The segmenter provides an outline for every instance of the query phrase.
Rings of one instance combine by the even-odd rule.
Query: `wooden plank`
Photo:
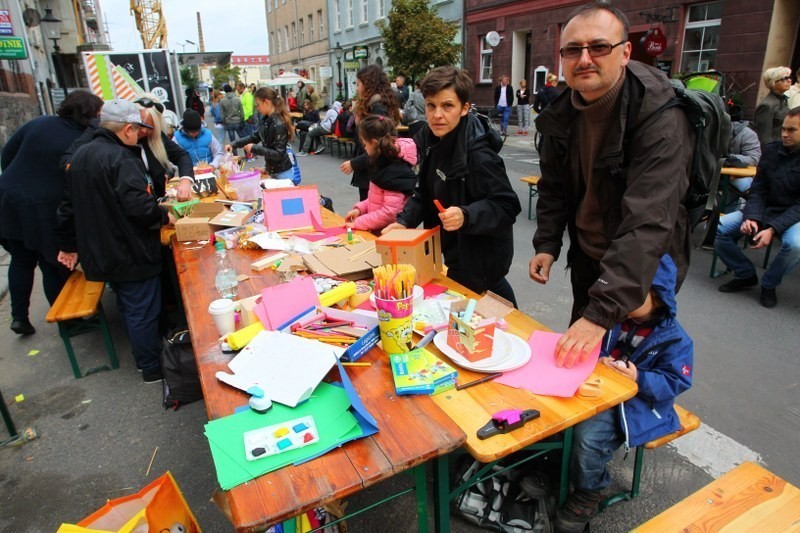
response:
[[[682,428],[675,432],[656,439],[645,444],[645,449],[655,449],[677,438],[698,428],[701,423],[700,419],[694,414],[676,404],[674,407]]]
[[[540,177],[538,176],[526,176],[520,178],[520,181],[529,185],[537,186],[540,179]]]
[[[602,393],[600,397],[588,399],[575,397],[563,398],[535,395],[524,389],[517,389],[500,384],[489,382],[460,391],[451,391],[433,397],[433,401],[467,434],[465,446],[472,456],[482,462],[489,462],[502,458],[591,417],[634,396],[637,391],[636,383],[599,363],[589,379],[600,377],[603,381]],[[496,411],[511,409],[537,409],[542,414],[539,418],[510,433],[483,440],[477,438],[476,431],[488,421]],[[532,331],[549,329],[523,313],[516,310],[506,317],[510,332],[527,340]],[[472,297],[478,296],[448,278],[439,276],[433,281]],[[482,375],[459,367],[459,381],[469,381]],[[450,360],[431,343],[429,348],[445,360]]]
[[[647,533],[685,531],[701,532],[780,531],[800,531],[800,490],[757,464],[747,461],[634,530]]]
[[[83,271],[74,271],[62,289],[56,301],[46,315],[46,321],[50,323],[93,316],[96,312],[104,289],[104,283],[97,281],[86,281]]]

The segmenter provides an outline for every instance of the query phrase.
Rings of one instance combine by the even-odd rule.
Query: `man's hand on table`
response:
[[[549,273],[555,260],[553,255],[545,253],[541,253],[535,255],[531,260],[529,264],[529,276],[538,283],[542,284],[546,284],[549,279]]]
[[[349,160],[341,164],[340,169],[344,174],[351,174],[353,171],[352,166]]]
[[[60,251],[57,257],[58,262],[63,265],[71,271],[74,269],[78,262],[78,253],[76,252],[69,253]]]
[[[390,231],[397,229],[408,229],[403,225],[397,222],[390,224],[383,229],[381,233],[384,234],[388,233]]]
[[[574,364],[585,360],[593,349],[598,346],[606,332],[606,329],[582,317],[575,322],[559,340],[556,346],[554,355],[557,367],[571,368]]]
[[[187,201],[191,199],[193,194],[192,186],[193,182],[191,178],[185,177],[181,177],[180,182],[177,188],[177,201]]]

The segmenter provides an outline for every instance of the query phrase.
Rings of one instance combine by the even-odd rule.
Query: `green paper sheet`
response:
[[[364,433],[349,410],[350,402],[345,389],[322,382],[316,389],[308,401],[294,408],[275,403],[265,415],[249,410],[211,421],[205,427],[221,488],[227,490],[264,474],[313,456],[341,443],[360,436]],[[245,432],[309,415],[314,417],[320,441],[314,444],[263,458],[256,461],[248,461],[245,456],[243,436]]]

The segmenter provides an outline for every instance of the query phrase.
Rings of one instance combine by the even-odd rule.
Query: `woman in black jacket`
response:
[[[362,68],[357,73],[357,90],[358,96],[355,107],[356,127],[366,115],[379,115],[391,118],[398,124],[401,119],[398,101],[386,75],[382,68],[373,64]],[[359,198],[361,202],[367,198],[370,180],[370,159],[357,135],[355,141],[354,157],[340,166],[340,170],[346,174],[354,174],[350,184],[359,189]]]
[[[413,195],[397,218],[397,222],[386,227],[383,233],[398,228],[415,228],[421,223],[427,228],[442,226],[442,250],[449,277],[477,293],[490,290],[517,305],[513,290],[506,279],[513,257],[513,224],[521,209],[519,200],[509,181],[502,158],[498,154],[503,142],[490,125],[469,112],[469,96],[473,83],[464,71],[451,66],[434,68],[421,83],[422,93],[425,97],[428,125],[415,137],[421,156],[418,185]],[[433,200],[438,200],[444,209],[439,211]]]
[[[267,173],[274,179],[290,179],[294,178],[293,162],[287,151],[287,146],[293,136],[293,130],[287,104],[281,96],[274,89],[267,87],[261,87],[256,91],[255,96],[257,111],[261,115],[256,132],[249,136],[239,139],[233,143],[225,146],[226,151],[231,152],[237,148],[244,147],[246,152],[263,156],[265,160]]]
[[[36,266],[41,270],[45,295],[52,305],[69,275],[69,271],[57,263],[58,249],[55,236],[56,210],[63,197],[65,175],[59,163],[61,156],[99,114],[104,101],[87,91],[72,91],[59,106],[56,116],[41,116],[27,123],[15,132],[2,151],[0,182],[0,244],[12,255],[8,271],[8,283],[11,300],[12,315],[11,330],[25,336],[36,332],[29,320],[28,313]]]

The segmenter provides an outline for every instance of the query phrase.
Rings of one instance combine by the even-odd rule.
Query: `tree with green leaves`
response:
[[[220,88],[225,84],[229,84],[233,86],[239,81],[241,72],[239,67],[232,67],[230,63],[229,63],[221,67],[216,67],[211,70],[211,74],[213,78],[213,83],[215,88]]]
[[[197,88],[199,81],[194,68],[190,66],[185,66],[180,68],[181,81],[184,87]]]
[[[418,79],[434,67],[458,63],[462,46],[454,41],[459,27],[459,23],[445,21],[439,16],[436,9],[428,5],[428,0],[393,0],[392,7],[386,19],[375,22],[385,43],[388,61],[394,72],[412,79]]]

